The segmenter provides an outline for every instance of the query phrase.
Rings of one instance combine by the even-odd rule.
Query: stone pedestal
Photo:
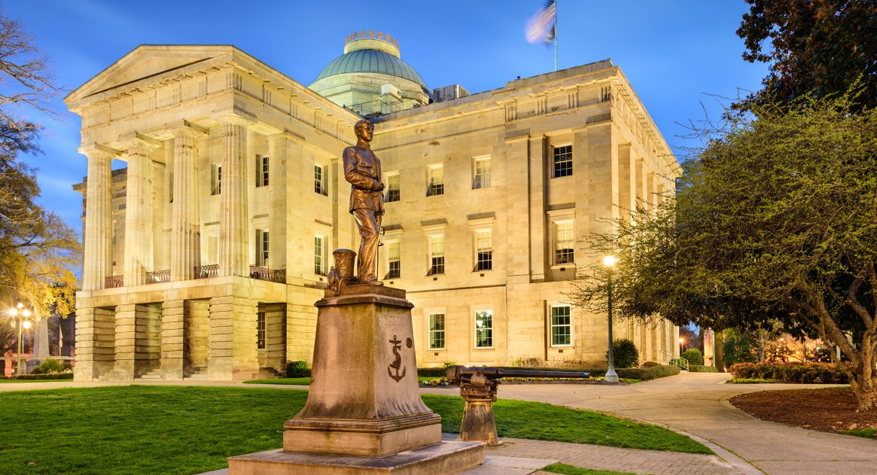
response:
[[[340,474],[388,473],[429,474],[457,473],[484,462],[484,444],[469,442],[441,442],[440,417],[425,406],[420,397],[410,309],[414,306],[405,299],[405,290],[359,284],[343,286],[338,297],[330,290],[315,304],[319,311],[309,396],[305,408],[285,424],[283,449],[229,458],[230,475]]]

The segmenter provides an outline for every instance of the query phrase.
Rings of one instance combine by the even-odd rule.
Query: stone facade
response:
[[[353,125],[361,117],[231,46],[140,46],[66,97],[67,106],[82,117],[82,152],[88,159],[88,177],[75,188],[84,194],[84,258],[82,290],[77,296],[77,380],[156,378],[238,380],[283,373],[286,361],[311,359],[317,313],[313,303],[321,297],[333,248],[358,249],[356,226],[347,208],[349,188],[341,172],[341,150],[354,142]],[[379,271],[387,285],[406,289],[412,303],[418,364],[509,364],[517,360],[572,360],[605,365],[607,318],[564,304],[570,280],[589,263],[580,239],[589,233],[608,230],[603,218],[624,217],[638,199],[655,206],[672,188],[680,167],[617,65],[604,61],[508,83],[499,89],[374,117],[374,150],[381,159],[388,189]],[[678,352],[678,330],[661,320],[651,327],[616,321],[614,335],[633,339],[645,360],[666,361]],[[112,170],[116,159],[127,163],[127,170]]]

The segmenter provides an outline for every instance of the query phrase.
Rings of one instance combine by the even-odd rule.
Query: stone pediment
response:
[[[141,45],[136,48],[65,97],[65,102],[70,106],[111,91],[129,86],[146,79],[158,77],[167,74],[182,73],[186,70],[206,66],[200,63],[231,60],[236,48],[230,45]]]

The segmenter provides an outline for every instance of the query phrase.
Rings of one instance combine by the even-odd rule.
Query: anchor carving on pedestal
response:
[[[407,368],[401,367],[402,363],[402,359],[399,351],[401,348],[401,341],[394,334],[394,338],[388,341],[393,344],[393,351],[395,358],[393,362],[388,365],[388,375],[398,383],[406,374]],[[391,371],[395,369],[395,374]],[[400,367],[401,369],[401,375],[400,372]]]

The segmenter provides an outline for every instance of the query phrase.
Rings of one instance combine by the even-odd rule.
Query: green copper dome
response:
[[[361,49],[343,54],[332,61],[324,68],[317,78],[316,81],[335,75],[349,73],[377,73],[390,75],[410,80],[420,85],[425,90],[429,89],[416,71],[404,61],[399,58],[385,52],[372,49]]]

